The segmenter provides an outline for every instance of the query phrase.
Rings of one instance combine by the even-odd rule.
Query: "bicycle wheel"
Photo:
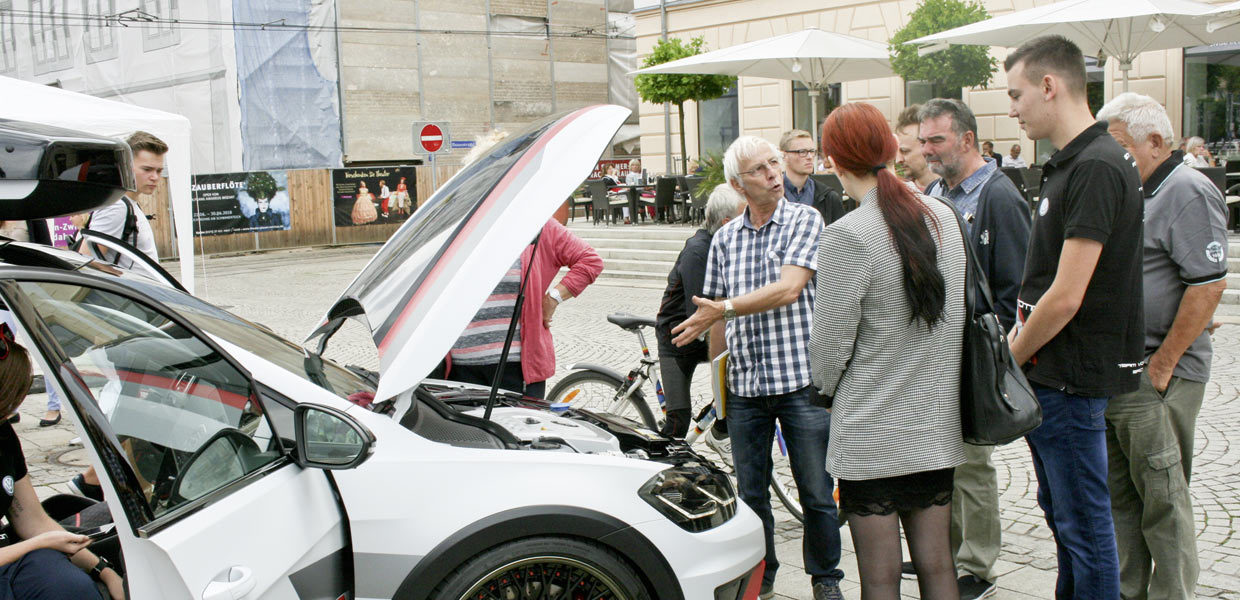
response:
[[[785,446],[782,437],[777,429],[776,439],[772,446],[772,459],[773,469],[771,481],[771,489],[794,518],[803,523],[804,515]]]
[[[565,402],[572,408],[578,408],[625,417],[638,422],[652,430],[658,430],[655,418],[640,389],[635,389],[626,397],[621,395],[624,385],[624,380],[604,372],[589,370],[582,370],[570,374],[556,384],[547,396],[547,400],[552,403]]]

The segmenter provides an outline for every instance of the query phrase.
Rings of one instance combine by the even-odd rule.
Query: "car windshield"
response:
[[[333,362],[313,355],[300,346],[284,339],[266,328],[177,290],[135,279],[127,279],[126,284],[174,310],[206,333],[225,340],[273,363],[347,400],[349,396],[359,392],[374,393],[375,387],[368,380]]]

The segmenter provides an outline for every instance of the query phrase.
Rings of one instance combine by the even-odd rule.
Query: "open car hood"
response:
[[[444,357],[507,270],[553,214],[589,174],[630,111],[615,105],[596,105],[545,120],[499,142],[490,151],[447,181],[395,232],[328,311],[322,323],[309,337],[332,335],[347,318],[358,318],[369,327],[380,356],[380,380],[375,401],[385,400],[416,386]],[[537,301],[544,290],[526,290],[527,295]]]

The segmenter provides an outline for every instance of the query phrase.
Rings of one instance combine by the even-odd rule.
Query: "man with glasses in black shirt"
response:
[[[794,129],[787,132],[781,137],[779,147],[782,152],[786,168],[784,176],[784,197],[789,201],[810,206],[818,210],[826,226],[844,215],[841,193],[818,184],[811,177],[818,154],[811,136],[807,131]]]
[[[1012,353],[1025,370],[1043,408],[1043,424],[1027,436],[1038,481],[1038,501],[1055,536],[1059,562],[1056,598],[1119,598],[1118,560],[1108,484],[1105,414],[1110,397],[1136,390],[1144,362],[1142,259],[1143,204],[1139,175],[1133,158],[1108,134],[1106,123],[1096,123],[1086,102],[1084,58],[1077,46],[1061,36],[1044,36],[1027,42],[1005,60],[1011,104],[1010,113],[1033,140],[1047,139],[1059,150],[1046,162],[1018,304],[1018,321],[1011,340]]]

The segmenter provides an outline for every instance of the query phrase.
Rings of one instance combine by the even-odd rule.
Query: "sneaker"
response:
[[[905,579],[916,579],[917,573],[913,562],[909,561],[901,562],[901,576]]]
[[[763,582],[761,585],[759,595],[759,600],[768,600],[774,597],[775,593],[774,588],[774,582]]]
[[[958,586],[961,600],[973,600],[990,597],[996,593],[997,589],[995,583],[987,581],[971,574],[958,578]]]
[[[826,582],[812,585],[812,591],[814,600],[844,600],[844,597],[837,582]]]
[[[95,500],[99,502],[103,502],[103,492],[101,486],[92,484],[86,482],[82,474],[79,474],[67,483],[68,487],[73,494],[81,496]]]
[[[726,434],[721,434],[712,428],[706,435],[706,444],[716,452],[726,463],[731,464],[731,457],[732,459],[730,436]]]

